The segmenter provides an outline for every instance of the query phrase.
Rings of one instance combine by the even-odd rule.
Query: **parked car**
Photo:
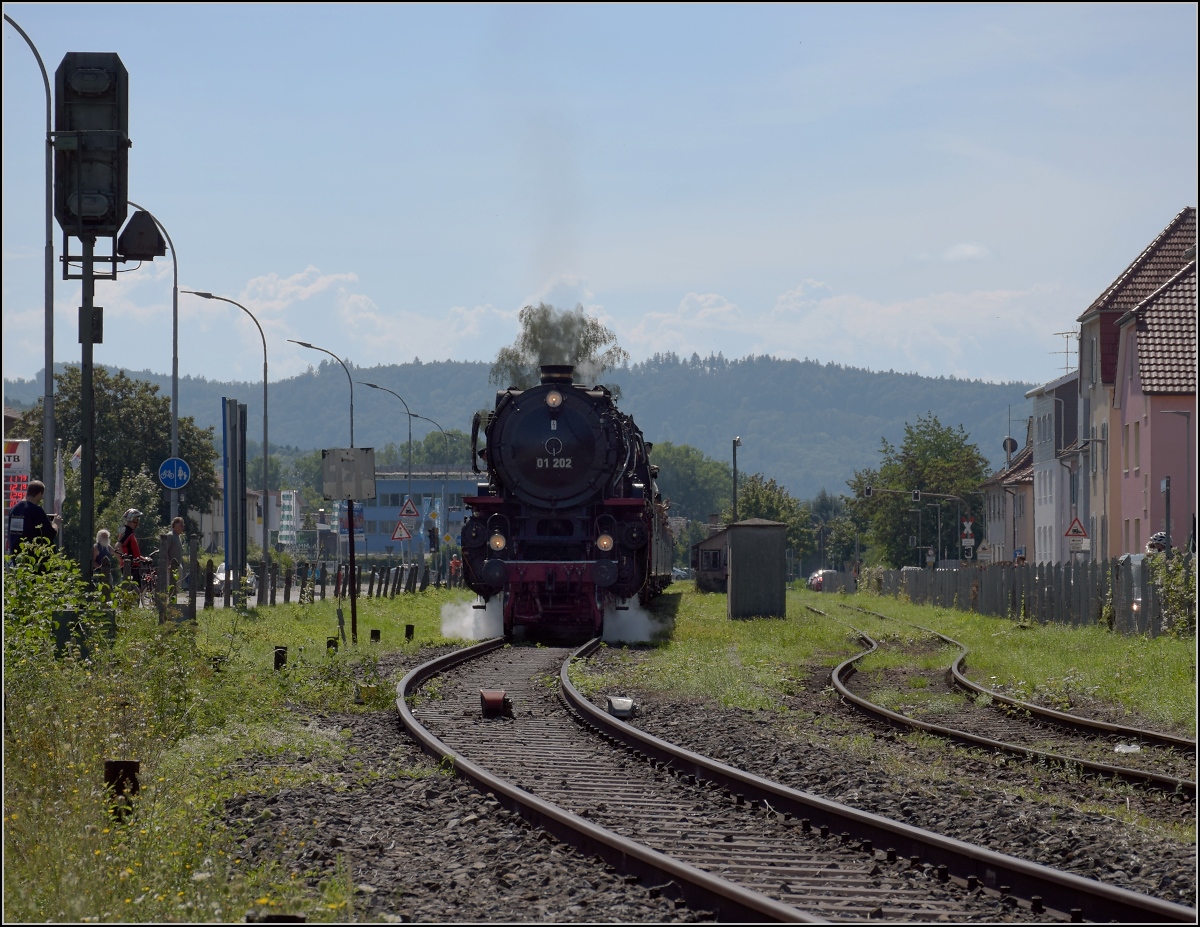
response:
[[[691,572],[689,569],[681,567],[672,567],[672,573],[673,579],[680,580],[685,580],[691,578]]]
[[[830,569],[824,569],[813,572],[807,582],[808,588],[814,591],[822,591],[824,579],[829,576],[836,575],[837,571]]]
[[[232,571],[226,569],[226,563],[222,562],[214,572],[214,584],[217,595],[224,595],[227,590],[231,592],[230,586],[233,576]],[[250,569],[247,576],[249,583],[249,595],[257,595],[258,576]]]

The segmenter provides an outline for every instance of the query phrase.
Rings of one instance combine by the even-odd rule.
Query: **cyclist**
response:
[[[1166,548],[1166,536],[1165,532],[1157,532],[1151,536],[1146,546],[1146,554],[1164,552]]]
[[[126,510],[123,516],[124,526],[119,537],[118,546],[122,561],[122,572],[125,577],[133,580],[134,584],[140,586],[142,557],[136,533],[142,514],[139,510],[131,508]]]

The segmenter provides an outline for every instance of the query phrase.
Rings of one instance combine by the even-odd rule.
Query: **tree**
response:
[[[500,387],[530,388],[540,383],[539,366],[546,364],[571,364],[575,366],[575,380],[596,383],[604,372],[628,362],[628,354],[616,343],[615,334],[598,320],[586,314],[581,304],[571,311],[557,309],[551,305],[540,303],[536,306],[526,306],[519,312],[520,332],[514,344],[500,349],[490,371],[490,381]],[[619,396],[619,390],[613,388],[614,396]]]
[[[158,495],[145,499],[137,507],[146,513],[145,526],[169,523],[169,494],[155,480],[160,464],[170,457],[170,397],[159,396],[157,386],[96,366],[93,381],[95,422],[94,460],[96,513],[101,515],[105,502],[120,494],[128,479],[145,470]],[[179,418],[179,454],[191,467],[191,479],[182,494],[186,500],[182,507],[208,512],[217,492],[213,428],[200,429],[191,416]],[[82,444],[81,375],[79,367],[70,366],[56,376],[55,423],[66,455]],[[42,455],[42,407],[40,403],[22,415],[19,432],[31,439],[31,471],[46,473]],[[79,503],[77,494],[74,503],[77,515]],[[71,501],[68,481],[68,506]]]
[[[909,537],[919,535],[926,547],[957,549],[956,508],[949,507],[949,518],[943,511],[941,540],[936,537],[936,511],[926,504],[940,501],[928,497],[915,504],[909,494],[913,490],[936,494],[957,496],[969,502],[970,495],[987,477],[987,462],[975,444],[971,443],[961,425],[956,429],[943,426],[932,413],[913,424],[906,423],[904,443],[898,449],[885,440],[880,443],[881,464],[879,468],[857,471],[848,484],[854,493],[848,502],[850,514],[869,523],[872,547],[880,562],[896,566],[914,562],[916,557],[909,545]],[[874,492],[868,500],[864,491],[867,485],[899,492]],[[962,515],[967,515],[970,508],[963,508]]]
[[[772,478],[768,479],[762,474],[756,472],[739,485],[738,498],[738,520],[756,518],[780,522],[786,525],[787,546],[794,551],[798,558],[803,558],[816,549],[815,536],[811,523],[811,514],[806,505],[793,497]],[[723,519],[728,525],[732,520],[732,512],[727,510]]]
[[[660,469],[656,482],[662,497],[670,501],[670,515],[685,517],[693,521],[706,522],[710,514],[717,514],[728,504],[732,485],[732,472],[729,464],[712,459],[697,449],[688,445],[675,445],[669,442],[655,442],[650,453],[650,461]]]

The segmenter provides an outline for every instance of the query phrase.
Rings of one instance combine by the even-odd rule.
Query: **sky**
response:
[[[160,219],[178,250],[180,285],[243,302],[265,329],[271,381],[297,375],[326,358],[286,340],[307,340],[361,366],[447,359],[489,361],[516,337],[519,308],[540,301],[585,308],[611,328],[634,361],[662,352],[807,358],[879,370],[1038,383],[1060,376],[1075,319],[1180,210],[1197,202],[1197,8],[1193,5],[424,6],[9,3],[3,8],[36,43],[51,77],[67,51],[117,51],[130,79],[130,198]],[[3,376],[31,378],[44,366],[44,88],[35,59],[10,24],[3,25]],[[106,318],[97,363],[171,371],[171,255],[96,284]],[[262,344],[251,321],[230,305],[180,295],[179,373],[252,382],[262,377]],[[78,362],[79,282],[55,280],[55,362]]]

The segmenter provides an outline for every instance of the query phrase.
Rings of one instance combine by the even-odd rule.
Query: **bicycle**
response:
[[[152,557],[142,557],[134,558],[123,554],[121,558],[122,562],[122,571],[125,577],[124,582],[136,596],[136,604],[141,607],[149,607],[153,605],[157,584],[157,575]]]

